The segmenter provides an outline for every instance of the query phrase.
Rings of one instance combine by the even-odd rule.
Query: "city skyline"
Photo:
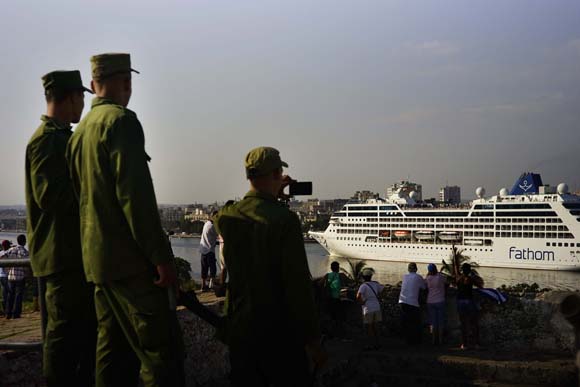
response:
[[[489,196],[510,185],[525,171],[541,173],[545,184],[568,183],[572,191],[580,189],[579,160],[575,147],[580,141],[580,72],[577,67],[580,60],[580,3],[573,1],[435,1],[422,3],[363,1],[276,2],[178,2],[128,1],[121,3],[106,0],[95,4],[59,0],[49,3],[28,0],[4,6],[0,26],[5,60],[0,63],[3,162],[0,171],[5,180],[0,186],[0,205],[24,204],[24,150],[45,109],[39,77],[54,69],[80,69],[85,83],[90,83],[89,56],[110,51],[131,52],[133,66],[142,73],[133,77],[134,94],[128,108],[135,111],[143,124],[158,203],[221,202],[244,195],[248,187],[242,163],[247,150],[262,145],[275,146],[290,166],[287,173],[300,181],[313,181],[313,197],[324,199],[348,197],[358,190],[369,190],[384,195],[387,185],[406,179],[422,184],[424,198],[437,197],[439,189],[446,184],[460,186],[463,198],[473,198],[476,186],[485,186]],[[89,111],[91,97],[86,96],[84,114]]]

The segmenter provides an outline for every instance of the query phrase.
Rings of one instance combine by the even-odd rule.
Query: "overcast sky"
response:
[[[143,124],[158,201],[162,203],[212,202],[242,196],[247,189],[242,162],[248,150],[259,145],[276,146],[290,166],[288,172],[296,179],[313,181],[316,198],[349,197],[355,190],[368,189],[383,193],[388,184],[406,178],[423,184],[424,197],[434,196],[442,184],[461,185],[464,196],[472,197],[476,186],[483,185],[489,194],[510,186],[520,173],[529,169],[541,173],[545,183],[568,182],[572,188],[580,189],[580,2],[555,0],[414,1],[215,1],[29,1],[5,2],[0,13],[0,107],[2,148],[0,204],[24,204],[24,150],[45,109],[40,76],[55,69],[80,69],[86,84],[90,82],[90,55],[106,52],[130,52],[133,64],[142,74],[133,76],[133,95],[129,108],[135,111]],[[91,96],[86,97],[85,114],[90,108]]]

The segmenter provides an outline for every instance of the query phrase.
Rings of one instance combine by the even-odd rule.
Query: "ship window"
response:
[[[545,233],[534,233],[534,237],[537,238],[545,238]]]
[[[563,206],[568,209],[580,209],[580,203],[563,203]]]
[[[535,203],[531,204],[498,204],[496,205],[496,209],[549,209],[551,208],[550,204],[544,203]]]
[[[489,209],[493,210],[494,206],[493,204],[479,204],[474,206],[474,209]]]
[[[568,243],[564,243],[564,245],[563,243],[564,247],[568,247]]]
[[[576,243],[576,247],[580,247],[580,243]]]
[[[558,247],[562,247],[562,243],[560,241],[558,244]]]
[[[557,216],[557,214],[553,211],[522,211],[518,212],[510,211],[506,211],[504,212],[497,212],[496,215],[498,217],[542,217]]]
[[[377,206],[351,206],[349,209],[349,211],[375,211],[377,210]]]

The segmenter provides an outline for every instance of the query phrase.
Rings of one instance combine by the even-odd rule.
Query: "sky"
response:
[[[541,172],[545,184],[568,183],[572,189],[580,189],[580,1],[480,0],[385,1],[305,0],[111,1],[22,1],[5,3],[0,14],[0,134],[2,142],[0,205],[24,204],[24,156],[26,144],[46,110],[40,76],[56,69],[80,69],[85,85],[90,83],[90,55],[107,52],[130,52],[133,66],[142,73],[133,77],[133,95],[128,108],[136,112],[143,126],[158,203],[207,203],[241,197],[247,190],[243,162],[246,153],[255,146],[275,146],[290,166],[287,172],[296,180],[313,182],[315,198],[344,198],[363,188],[384,194],[387,185],[405,178],[423,184],[423,197],[433,197],[444,184],[461,186],[463,197],[473,197],[476,186],[484,186],[489,194],[510,186],[523,171]],[[89,110],[91,97],[87,94],[84,113]]]

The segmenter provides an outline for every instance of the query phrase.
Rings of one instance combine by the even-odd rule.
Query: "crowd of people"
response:
[[[26,284],[32,280],[32,276],[29,267],[0,267],[0,286],[2,289],[2,310],[0,313],[7,319],[17,319],[21,317],[22,311],[23,300]],[[3,240],[1,245],[0,258],[13,259],[25,259],[29,257],[29,253],[26,247],[26,236],[22,234],[17,236],[17,245],[12,245],[12,242],[8,240]]]
[[[426,306],[432,345],[443,345],[446,331],[448,305],[446,295],[449,286],[456,287],[456,310],[460,322],[462,342],[459,348],[479,347],[479,307],[475,297],[474,288],[483,288],[483,280],[472,268],[469,263],[463,263],[458,273],[447,275],[442,274],[433,263],[427,265],[427,273],[425,278],[418,274],[417,263],[411,262],[408,266],[408,273],[403,276],[398,302],[401,316],[400,323],[401,331],[406,342],[411,345],[421,344],[423,336],[423,305]],[[362,321],[368,336],[367,350],[375,350],[379,348],[379,327],[384,315],[381,305],[384,286],[372,280],[374,270],[366,267],[359,276],[362,281],[356,292],[356,300],[361,304],[362,314]],[[331,271],[324,276],[322,282],[326,296],[326,305],[330,319],[329,333],[341,332],[340,326],[344,323],[344,311],[341,305],[342,294],[348,285],[339,274],[339,262],[331,262]]]

